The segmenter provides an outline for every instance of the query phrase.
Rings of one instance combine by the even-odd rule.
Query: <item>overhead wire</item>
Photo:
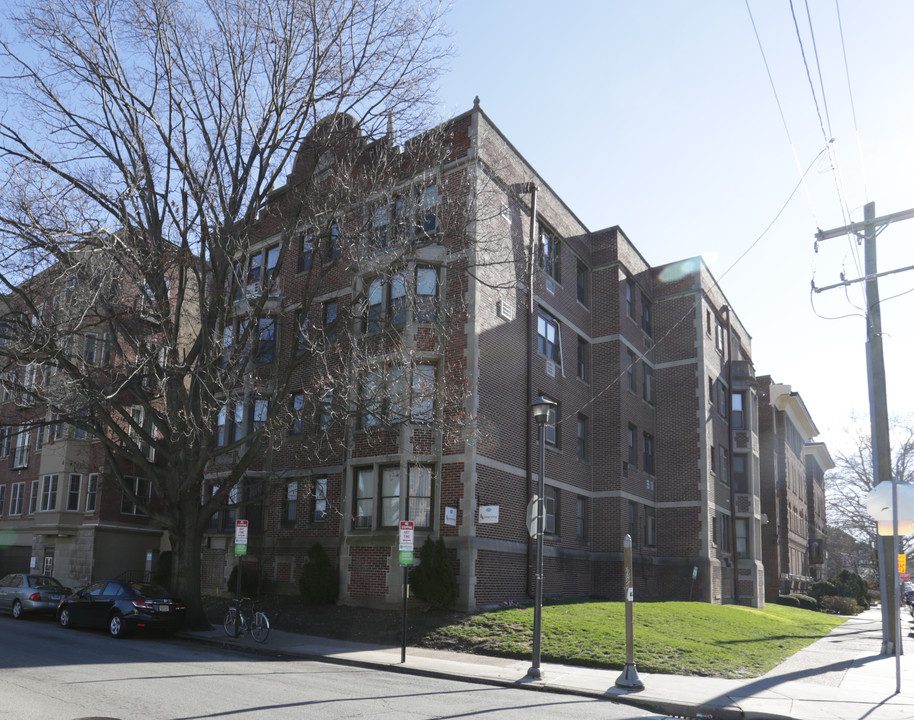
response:
[[[870,201],[868,186],[868,182],[862,147],[861,137],[857,121],[854,98],[851,82],[842,22],[840,9],[839,0],[835,0],[837,18],[841,43],[843,60],[852,116],[857,144],[858,153],[861,170],[866,202]]]

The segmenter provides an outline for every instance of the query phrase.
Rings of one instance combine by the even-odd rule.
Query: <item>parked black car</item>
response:
[[[57,619],[63,628],[78,626],[105,628],[112,637],[122,637],[127,631],[153,629],[168,632],[175,632],[183,626],[185,615],[185,604],[181,599],[173,596],[159,585],[143,582],[112,580],[96,582],[63,599],[57,609]]]

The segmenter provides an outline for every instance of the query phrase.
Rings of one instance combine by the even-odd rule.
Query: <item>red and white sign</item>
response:
[[[414,548],[414,521],[401,521],[399,527],[399,551],[412,551]]]
[[[236,520],[235,535],[235,544],[247,544],[248,536],[248,520],[244,519],[240,520]]]

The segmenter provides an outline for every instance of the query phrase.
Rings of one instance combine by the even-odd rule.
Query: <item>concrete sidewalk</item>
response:
[[[248,635],[236,640],[226,637],[222,629],[182,634],[186,637],[276,656],[298,657],[395,671],[603,698],[632,705],[660,714],[719,720],[735,718],[792,718],[796,720],[906,720],[914,718],[914,637],[907,613],[902,615],[902,631],[910,654],[901,656],[901,694],[896,694],[896,662],[894,656],[881,657],[881,614],[877,607],[848,620],[828,635],[794,655],[762,677],[743,680],[638,673],[645,689],[635,692],[614,687],[620,670],[601,670],[543,663],[544,679],[536,681],[525,678],[530,660],[520,661],[412,647],[407,647],[405,663],[401,663],[401,647],[372,645],[273,631],[265,645],[257,645]]]

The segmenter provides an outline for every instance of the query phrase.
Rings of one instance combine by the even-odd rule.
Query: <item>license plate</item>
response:
[[[160,612],[169,612],[172,606],[168,605],[158,605],[156,609]]]
[[[50,594],[47,596],[49,600],[59,600],[61,596],[58,594]]]

